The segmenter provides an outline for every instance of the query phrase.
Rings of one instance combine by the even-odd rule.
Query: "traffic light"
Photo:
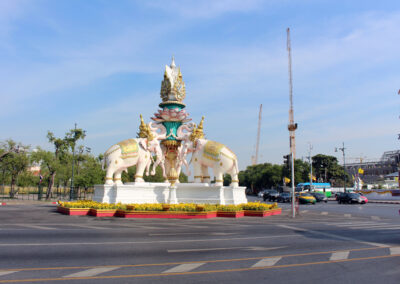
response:
[[[290,154],[283,156],[284,160],[284,163],[285,167],[290,168]]]

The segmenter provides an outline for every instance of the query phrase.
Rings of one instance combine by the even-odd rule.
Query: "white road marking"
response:
[[[398,226],[391,226],[376,228],[364,229],[367,230],[372,230],[376,229],[383,230],[400,230],[400,225],[396,225]]]
[[[332,254],[330,258],[331,261],[338,260],[340,260],[347,259],[349,255],[349,251],[342,251],[333,253]]]
[[[380,220],[382,219],[378,216],[371,216],[371,219],[374,220]]]
[[[220,241],[243,240],[249,240],[264,239],[277,238],[294,237],[298,238],[302,236],[298,234],[287,234],[283,235],[266,236],[252,237],[246,237],[228,238],[206,239],[177,240],[170,240],[148,241],[140,241],[118,242],[86,242],[76,243],[72,242],[68,243],[67,242],[55,243],[7,243],[0,244],[0,247],[15,246],[51,246],[70,245],[74,246],[75,245],[124,245],[128,244],[137,245],[157,243],[186,243],[201,242]]]
[[[301,213],[306,213],[310,210],[300,210]]]
[[[342,223],[332,223],[332,225],[343,227],[351,227],[359,225],[373,225],[378,224],[378,223],[370,221],[368,222],[358,222]]]
[[[0,271],[0,276],[2,276],[17,272],[18,271]]]
[[[200,226],[196,225],[180,224],[175,224],[177,225],[173,225],[179,227],[196,228],[200,228],[204,229],[209,227],[207,226]]]
[[[44,226],[29,224],[18,224],[18,226],[20,226],[29,228],[33,229],[48,230],[56,230],[58,229]]]
[[[390,249],[390,253],[391,255],[400,254],[400,247],[391,247]]]
[[[376,229],[383,227],[392,227],[393,225],[385,223],[383,224],[379,224],[363,225],[357,225],[352,227],[352,228],[359,229],[371,229],[378,228]]]
[[[179,265],[167,270],[162,272],[163,273],[173,273],[188,272],[201,266],[205,264],[206,263],[191,263],[189,264],[183,264]]]
[[[287,246],[275,247],[269,247],[271,248],[265,247],[259,247],[252,246],[248,247],[235,247],[215,248],[209,248],[189,249],[181,249],[171,250],[167,250],[168,253],[190,252],[212,251],[229,250],[233,250],[238,249],[256,251],[261,251],[277,249],[286,247]]]
[[[147,226],[142,225],[138,224],[118,224],[119,226],[123,226],[128,228],[137,229],[165,229],[161,227]]]
[[[102,230],[113,229],[110,227],[111,228],[103,227],[94,226],[82,224],[69,224],[69,226],[73,226],[81,228],[94,229],[98,230]]]
[[[302,231],[319,235],[325,236],[342,240],[351,241],[369,245],[374,246],[383,247],[387,247],[389,246],[384,244],[372,242],[361,241],[357,239],[351,238],[329,233],[316,231],[307,229],[299,228],[291,226],[285,225],[277,225],[280,227],[289,229],[293,230]]]
[[[253,265],[251,266],[254,267],[261,267],[272,266],[276,264],[281,258],[282,257],[276,257],[274,258],[268,258],[262,259]]]
[[[101,268],[95,268],[86,270],[71,274],[63,276],[63,278],[78,277],[88,277],[95,276],[99,274],[115,270],[119,268],[120,267],[103,267]]]
[[[325,211],[320,213],[322,214],[320,215],[328,215],[329,213]]]
[[[147,234],[150,236],[172,236],[187,235],[198,235],[202,233],[154,233],[152,234]]]
[[[344,217],[351,218],[353,216],[350,214],[344,214]]]

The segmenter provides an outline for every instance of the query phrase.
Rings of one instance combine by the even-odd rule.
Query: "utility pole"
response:
[[[252,164],[255,165],[258,163],[259,148],[260,138],[261,121],[262,117],[262,104],[260,104],[259,113],[258,125],[257,134],[256,147],[255,152],[255,156],[253,158]]]
[[[295,141],[295,131],[297,128],[297,123],[294,123],[293,101],[293,94],[292,73],[292,68],[291,49],[290,30],[291,29],[287,28],[287,42],[288,58],[288,62],[289,84],[289,96],[290,102],[289,117],[289,121],[288,128],[290,136],[290,149],[293,156],[293,160],[294,160],[296,156]]]
[[[75,151],[75,144],[73,144],[72,149],[72,155],[73,153],[72,160],[72,173],[71,178],[70,195],[70,200],[73,200],[74,198],[74,167]],[[74,129],[76,134],[76,129],[77,125],[75,122],[75,127]]]
[[[344,145],[344,142],[342,142],[342,148],[335,148],[335,152],[339,151],[338,150],[342,151],[343,155],[343,165],[344,171],[343,175],[344,185],[344,192],[346,192],[346,177],[345,160],[345,149],[346,149]]]
[[[311,152],[313,148],[312,144],[309,141],[309,154],[308,159],[309,157],[310,171],[310,192],[312,189],[313,178],[312,165],[312,159]]]
[[[291,51],[290,30],[291,29],[287,28],[287,40],[288,62],[289,84],[289,97],[290,101],[289,118],[288,130],[289,130],[291,163],[291,167],[292,195],[292,216],[294,219],[296,214],[295,211],[295,191],[294,168],[294,162],[296,154],[295,143],[295,131],[297,128],[297,123],[294,123],[293,102],[293,95],[292,72],[292,68]]]

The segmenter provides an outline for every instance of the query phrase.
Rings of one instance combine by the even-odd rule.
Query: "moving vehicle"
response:
[[[337,200],[339,204],[344,203],[348,203],[353,204],[351,203],[365,204],[367,201],[363,198],[359,194],[355,193],[349,193],[345,192],[347,193],[342,193],[339,195],[337,195]]]
[[[277,198],[277,202],[291,202],[292,198],[291,197],[291,193],[289,192],[282,192],[282,194],[281,192]]]
[[[299,203],[304,204],[315,204],[316,202],[316,198],[309,193],[305,192],[301,192],[296,195],[298,197],[299,201]]]
[[[311,192],[313,193],[309,193],[313,196],[314,196],[317,202],[323,202],[327,203],[328,199],[325,194],[317,192]]]
[[[297,184],[296,188],[296,192],[307,191],[312,191],[319,192],[324,194],[328,197],[330,197],[332,193],[331,192],[331,184],[329,183],[322,183],[314,182],[310,185],[309,181],[304,183],[301,183]]]
[[[270,190],[266,192],[265,192],[263,196],[263,200],[265,201],[267,200],[272,201],[276,201],[279,195],[278,191],[274,190]]]

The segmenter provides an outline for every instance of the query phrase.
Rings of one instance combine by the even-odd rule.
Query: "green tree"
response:
[[[26,171],[30,163],[28,152],[29,146],[23,145],[14,141],[10,139],[1,145],[1,160],[0,160],[4,175],[8,173],[10,180],[10,190],[9,194],[10,198],[14,198],[15,194],[17,193],[16,186],[18,178],[24,171]]]
[[[84,188],[85,197],[88,189],[96,184],[102,184],[104,181],[105,173],[102,169],[101,162],[100,158],[96,158],[88,154],[81,156],[80,161],[80,168],[77,174],[75,181],[76,186]]]
[[[345,174],[346,180],[348,183],[350,180],[349,176],[344,170],[343,166],[339,165],[336,157],[322,154],[319,154],[312,157],[312,163],[314,176],[320,177],[324,177],[324,179],[337,186],[343,186],[343,178]],[[326,180],[325,178],[326,173]]]

